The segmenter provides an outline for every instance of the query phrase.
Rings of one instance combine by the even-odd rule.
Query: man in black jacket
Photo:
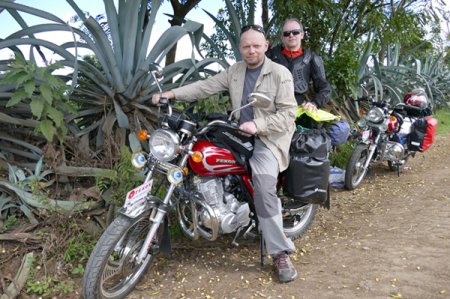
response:
[[[316,110],[326,104],[330,100],[331,89],[329,84],[326,79],[325,71],[322,58],[309,50],[301,48],[301,41],[304,36],[303,27],[299,19],[291,18],[284,21],[281,39],[282,45],[275,46],[266,52],[266,55],[272,60],[288,68],[293,75],[294,81],[295,96],[298,104],[303,106],[306,109]],[[309,82],[312,81],[313,95],[311,99],[308,96]]]

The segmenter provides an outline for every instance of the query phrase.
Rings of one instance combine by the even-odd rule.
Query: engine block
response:
[[[227,179],[217,178],[203,177],[196,183],[197,190],[201,195],[203,201],[209,205],[210,209],[201,208],[198,212],[200,220],[199,224],[209,229],[214,229],[214,223],[219,223],[219,233],[230,233],[235,231],[242,226],[248,225],[250,221],[250,209],[248,203],[239,202],[233,194],[224,191],[224,184]],[[209,212],[212,210],[214,215]]]

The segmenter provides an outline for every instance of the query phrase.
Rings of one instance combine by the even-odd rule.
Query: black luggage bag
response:
[[[330,162],[328,158],[328,154],[331,147],[331,142],[329,137],[324,129],[311,129],[309,130],[300,130],[295,133],[291,142],[290,153],[290,163],[286,173],[286,187],[288,195],[293,197],[296,202],[318,204],[329,208],[329,184]]]

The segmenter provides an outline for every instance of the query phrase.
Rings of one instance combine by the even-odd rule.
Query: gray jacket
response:
[[[275,156],[279,164],[280,171],[285,170],[289,164],[289,150],[290,144],[295,128],[295,119],[297,111],[297,103],[295,99],[294,92],[293,78],[289,70],[283,66],[273,62],[266,57],[260,74],[255,85],[254,92],[261,92],[273,100],[272,104],[267,108],[254,108],[254,119],[257,129],[257,133],[259,137]],[[228,91],[232,102],[233,109],[240,108],[243,93],[244,81],[247,66],[245,62],[241,61],[236,63],[227,69],[212,77],[178,88],[172,90],[178,100],[192,101],[198,99],[204,98],[221,92]]]

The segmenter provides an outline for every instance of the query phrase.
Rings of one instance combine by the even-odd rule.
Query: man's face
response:
[[[240,38],[240,44],[239,46],[241,55],[242,55],[244,60],[247,64],[249,68],[255,68],[259,66],[264,62],[265,54],[268,48],[268,43],[263,33],[256,31],[252,29],[248,29],[250,30],[243,32]]]
[[[288,22],[283,26],[282,37],[281,35],[282,42],[284,47],[292,51],[294,50],[298,50],[301,46],[301,40],[302,40],[304,36],[304,32],[300,29],[300,25],[296,22],[294,21],[290,21],[292,22]]]

